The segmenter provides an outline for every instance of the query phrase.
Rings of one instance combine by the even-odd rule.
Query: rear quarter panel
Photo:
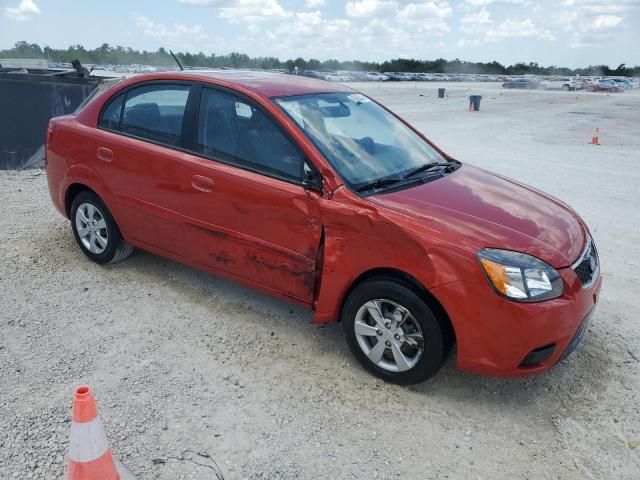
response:
[[[55,206],[64,216],[68,217],[66,206],[67,193],[72,185],[77,184],[83,185],[94,191],[104,202],[117,220],[119,210],[115,207],[111,191],[97,173],[94,164],[97,159],[92,158],[92,145],[95,129],[79,122],[72,116],[52,118],[50,125],[46,148],[46,169],[50,195]]]

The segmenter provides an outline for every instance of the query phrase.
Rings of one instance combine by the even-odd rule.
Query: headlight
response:
[[[478,254],[478,259],[489,282],[499,294],[511,300],[521,302],[536,302],[559,297],[563,292],[563,282],[558,272],[552,267],[538,258],[522,253],[512,251],[495,249],[482,249]]]

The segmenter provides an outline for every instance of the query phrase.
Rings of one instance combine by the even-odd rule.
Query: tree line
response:
[[[640,65],[628,68],[625,63],[611,69],[608,65],[594,65],[583,68],[572,69],[558,66],[542,66],[535,62],[523,63],[506,66],[496,61],[485,63],[443,59],[429,60],[407,59],[401,58],[380,62],[324,60],[296,58],[283,61],[275,57],[251,57],[243,53],[215,54],[177,52],[176,56],[185,67],[282,69],[293,71],[297,66],[299,70],[343,70],[358,71],[448,73],[509,75],[525,74],[546,75],[589,75],[640,76]],[[13,48],[0,50],[0,58],[44,58],[52,62],[70,62],[75,59],[85,64],[101,64],[124,65],[136,64],[158,66],[175,66],[175,62],[168,51],[162,47],[155,51],[136,50],[129,47],[113,46],[106,43],[94,49],[88,49],[81,45],[72,45],[65,49],[59,49],[21,41],[15,44]]]

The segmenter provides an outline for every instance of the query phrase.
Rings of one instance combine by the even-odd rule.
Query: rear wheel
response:
[[[110,212],[100,198],[94,193],[90,191],[83,191],[74,198],[70,211],[71,224],[74,236],[83,253],[89,258],[98,264],[115,263],[125,259],[132,253],[133,247],[124,240]]]
[[[441,367],[451,349],[451,339],[432,311],[423,299],[409,286],[399,281],[384,278],[366,281],[354,289],[346,300],[342,313],[342,324],[346,340],[353,354],[364,367],[377,376],[387,381],[400,384],[415,384],[426,380],[435,374]]]

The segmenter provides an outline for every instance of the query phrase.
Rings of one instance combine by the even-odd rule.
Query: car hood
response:
[[[371,201],[396,213],[400,213],[416,232],[434,239],[476,252],[485,247],[506,249],[523,252],[538,257],[556,268],[567,267],[579,256],[585,243],[586,230],[577,214],[565,204],[537,190],[500,176],[468,165],[464,165],[456,171],[437,180],[404,190],[368,197]]]

